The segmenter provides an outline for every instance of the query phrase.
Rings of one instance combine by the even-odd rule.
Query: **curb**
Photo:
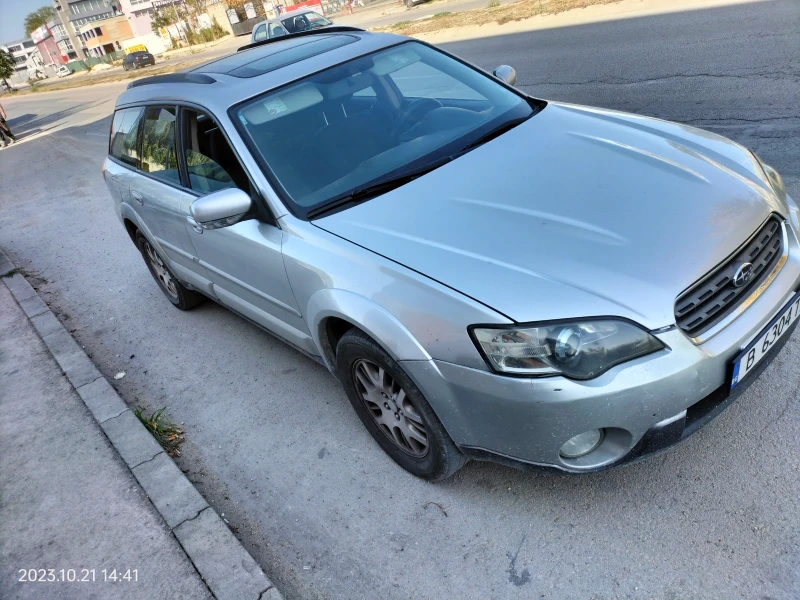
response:
[[[213,595],[219,600],[283,600],[281,594],[230,530],[143,425],[23,276],[15,271],[15,266],[0,249],[0,277],[25,313],[38,334],[121,458],[129,468]]]

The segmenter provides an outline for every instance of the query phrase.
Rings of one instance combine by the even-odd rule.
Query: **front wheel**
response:
[[[136,244],[140,251],[151,274],[164,294],[176,308],[183,310],[188,310],[204,301],[205,297],[197,292],[189,289],[179,282],[155,249],[141,232],[136,233]]]
[[[343,384],[349,400],[364,425],[376,441],[391,458],[410,473],[430,481],[441,481],[451,476],[465,464],[467,459],[457,448],[421,392],[396,362],[373,340],[359,329],[352,329],[339,340],[336,353],[338,375]]]

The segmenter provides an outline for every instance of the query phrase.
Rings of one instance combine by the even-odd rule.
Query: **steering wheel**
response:
[[[398,116],[392,128],[391,135],[391,139],[397,139],[412,127],[420,122],[425,115],[432,110],[443,107],[441,102],[434,98],[419,98],[411,102]]]

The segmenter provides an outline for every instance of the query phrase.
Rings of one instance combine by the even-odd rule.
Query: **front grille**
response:
[[[723,319],[749,296],[773,269],[783,253],[783,238],[781,222],[774,214],[742,247],[722,264],[677,298],[675,305],[676,325],[691,337],[696,337],[709,329]],[[752,275],[747,283],[739,287],[734,286],[733,278],[738,268],[745,263],[752,263]]]

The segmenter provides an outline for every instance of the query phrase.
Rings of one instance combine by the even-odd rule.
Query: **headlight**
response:
[[[476,327],[471,329],[471,333],[478,347],[493,369],[498,372],[508,374],[538,376],[559,374],[569,378],[585,380],[596,377],[618,364],[665,348],[662,342],[639,327],[626,321],[611,319],[587,319],[564,322],[554,322],[525,326],[498,328]]]

